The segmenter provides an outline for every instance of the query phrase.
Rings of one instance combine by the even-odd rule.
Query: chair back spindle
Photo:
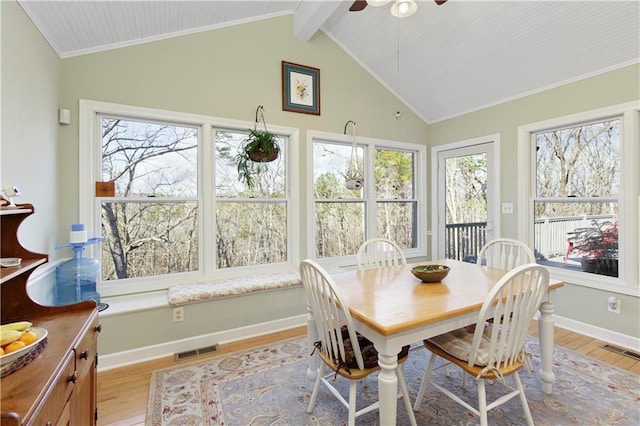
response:
[[[499,269],[510,270],[518,266],[536,262],[534,253],[528,245],[521,241],[507,238],[500,238],[489,241],[481,250],[478,255],[477,264]]]
[[[357,265],[359,270],[371,268],[406,265],[407,262],[400,246],[393,241],[383,238],[375,238],[365,241],[361,246],[357,254]]]

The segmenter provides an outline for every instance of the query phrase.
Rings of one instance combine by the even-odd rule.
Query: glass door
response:
[[[494,238],[496,223],[494,217],[493,198],[497,191],[497,173],[494,169],[493,159],[494,141],[442,149],[434,148],[437,152],[437,227],[434,258],[444,258],[475,262],[477,254],[486,241]]]

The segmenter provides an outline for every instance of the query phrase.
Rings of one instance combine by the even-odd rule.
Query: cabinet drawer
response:
[[[88,369],[94,366],[94,364],[97,348],[98,332],[96,328],[98,324],[98,318],[96,317],[89,328],[86,334],[82,338],[80,342],[75,349],[75,360],[76,372],[81,379],[87,373]]]
[[[47,396],[43,399],[43,403],[36,409],[36,413],[32,420],[28,422],[29,425],[42,426],[50,424],[54,426],[60,417],[74,387],[74,383],[77,379],[74,362],[73,354],[71,351],[65,358],[64,365],[56,379],[54,384]]]

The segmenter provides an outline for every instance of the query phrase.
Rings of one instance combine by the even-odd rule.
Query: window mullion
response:
[[[640,283],[640,224],[637,219],[640,215],[640,173],[638,169],[640,162],[640,149],[637,142],[640,138],[640,109],[627,109],[622,115],[621,136],[622,141],[621,152],[622,182],[622,196],[620,202],[620,213],[626,219],[623,224],[619,238],[620,252],[620,261],[623,267],[625,281]]]
[[[377,204],[375,199],[376,195],[375,190],[375,160],[376,146],[373,144],[369,144],[365,153],[365,166],[366,178],[371,184],[365,185],[364,197],[365,201],[365,240],[376,237],[377,235]]]
[[[213,259],[215,254],[215,232],[217,225],[215,219],[215,201],[213,184],[215,173],[214,148],[214,131],[212,123],[208,122],[202,125],[198,143],[200,154],[198,165],[200,171],[198,174],[198,190],[199,210],[201,213],[199,219],[199,241],[201,241],[201,249],[199,255],[199,262],[203,276],[211,276],[215,267],[214,263],[205,259]]]

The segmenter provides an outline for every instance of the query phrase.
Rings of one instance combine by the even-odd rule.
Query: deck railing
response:
[[[486,242],[486,222],[475,222],[471,223],[448,224],[445,226],[446,238],[445,256],[449,259],[463,260],[467,259],[471,256],[475,256]]]
[[[583,215],[540,219],[536,220],[534,224],[534,246],[537,255],[541,255],[547,258],[562,256],[566,253],[568,239],[571,232],[578,228],[590,226],[593,220],[602,221],[615,219],[615,215]],[[445,249],[446,258],[460,260],[471,260],[480,250],[486,242],[486,222],[473,222],[471,223],[447,224],[445,228],[447,243]]]
[[[615,220],[615,215],[582,215],[580,216],[570,216],[540,219],[536,220],[534,224],[534,242],[536,251],[541,255],[547,258],[551,258],[565,255],[567,248],[568,240],[571,236],[570,233],[579,228],[591,226],[594,219],[599,222],[607,220],[611,221]]]

